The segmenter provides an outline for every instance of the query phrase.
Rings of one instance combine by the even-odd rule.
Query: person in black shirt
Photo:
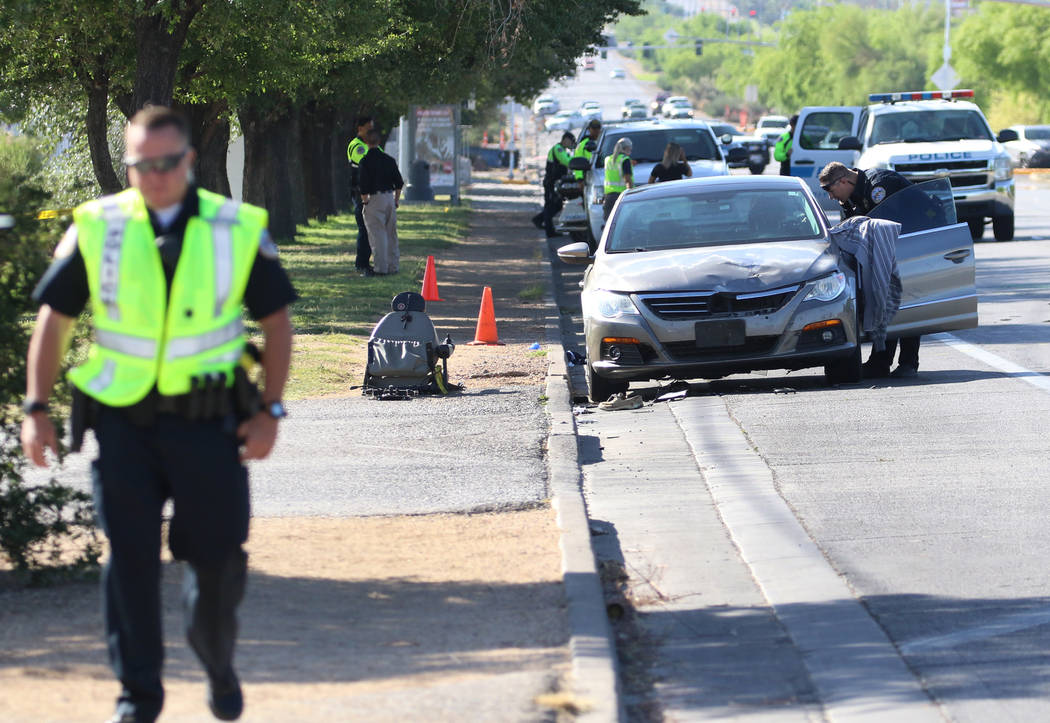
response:
[[[89,302],[96,313],[92,355],[105,360],[98,375],[78,382],[75,394],[94,410],[91,421],[100,452],[92,467],[97,515],[111,544],[102,582],[106,631],[111,665],[122,686],[112,723],[153,723],[164,701],[160,587],[162,512],[168,498],[175,502],[167,542],[175,559],[186,562],[184,582],[187,639],[208,674],[208,704],[216,718],[234,721],[243,711],[243,696],[232,662],[237,630],[236,611],[244,593],[247,574],[246,542],[250,516],[246,460],[266,458],[274,447],[291,352],[292,330],[287,306],[298,297],[277,259],[277,248],[259,221],[262,213],[227,199],[205,219],[200,207],[217,199],[189,183],[194,156],[186,120],[165,107],[151,106],[133,116],[126,129],[128,176],[132,189],[79,208],[33,298],[41,304],[27,360],[27,397],[21,439],[25,455],[37,466],[47,466],[45,447],[56,451],[56,433],[47,415],[47,403],[74,320]],[[264,380],[261,409],[243,409],[236,417],[229,382],[236,372],[190,372],[175,366],[179,359],[202,357],[196,368],[236,370],[244,337],[240,318],[215,332],[166,336],[182,319],[200,320],[205,329],[239,297],[262,328]],[[260,224],[257,251],[231,225]],[[191,393],[162,396],[160,386],[180,387],[189,372]],[[136,325],[150,327],[145,336],[125,331]],[[193,250],[182,251],[186,239]]]
[[[684,150],[679,144],[670,141],[665,149],[662,161],[654,167],[648,180],[649,184],[667,181],[679,180],[685,177],[691,177],[692,170],[687,161]]]
[[[404,182],[394,159],[378,148],[379,134],[375,129],[369,131],[366,137],[369,149],[359,165],[359,185],[364,206],[364,217],[373,251],[375,274],[380,275],[396,274],[399,269],[399,251],[396,224],[396,212]]]
[[[884,169],[871,169],[864,171],[854,168],[849,168],[838,162],[831,162],[824,167],[819,176],[820,187],[841,205],[843,219],[868,214],[888,197],[911,184],[909,180],[897,172]],[[864,378],[877,378],[889,376],[897,378],[912,378],[918,375],[920,336],[900,337],[900,352],[897,369],[890,370],[898,344],[898,339],[887,339],[885,351],[873,352],[863,366]]]

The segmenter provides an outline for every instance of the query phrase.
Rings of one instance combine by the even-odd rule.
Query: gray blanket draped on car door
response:
[[[898,310],[901,300],[902,286],[896,258],[896,243],[902,226],[894,221],[857,216],[846,219],[830,230],[832,241],[839,249],[856,258],[863,310],[861,324],[863,331],[867,333],[876,351],[885,350],[886,329]]]

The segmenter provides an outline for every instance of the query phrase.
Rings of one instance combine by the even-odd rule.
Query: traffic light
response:
[[[703,53],[703,40],[699,39],[695,41],[695,54],[700,57]]]
[[[603,48],[603,49],[600,50],[600,55],[601,59],[607,59],[607,50]]]
[[[757,11],[754,9],[750,9],[749,12],[750,17],[756,17],[757,15]]]
[[[653,49],[648,46],[644,46],[642,50],[642,54],[644,58],[649,58],[653,57]]]

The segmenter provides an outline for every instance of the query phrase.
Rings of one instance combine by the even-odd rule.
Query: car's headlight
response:
[[[996,157],[994,165],[994,177],[996,181],[1003,181],[1011,179],[1013,172],[1011,159],[1007,153]]]
[[[846,278],[844,274],[840,272],[836,272],[828,276],[818,279],[807,294],[804,300],[830,301],[838,297],[846,288]]]
[[[581,294],[581,299],[584,315],[592,317],[616,318],[627,315],[638,315],[638,311],[629,295],[599,289],[592,291],[586,291]]]

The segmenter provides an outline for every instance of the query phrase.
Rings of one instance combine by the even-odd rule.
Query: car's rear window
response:
[[[676,128],[667,129],[639,131],[612,129],[605,135],[598,156],[598,167],[602,168],[606,157],[611,153],[618,139],[628,137],[632,143],[631,158],[639,163],[661,162],[667,144],[671,142],[679,144],[683,149],[688,161],[707,160],[721,160],[721,155],[710,132],[705,128]]]
[[[768,241],[782,241],[818,238],[823,234],[816,210],[801,190],[756,189],[684,193],[680,196],[647,198],[643,195],[624,198],[611,220],[606,251],[614,253],[743,244]]]

